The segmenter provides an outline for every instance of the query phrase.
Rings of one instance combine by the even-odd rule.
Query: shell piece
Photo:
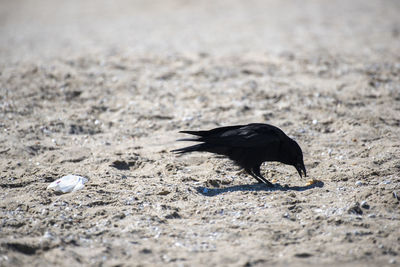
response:
[[[85,183],[89,180],[88,179],[81,176],[79,176],[70,174],[65,176],[64,176],[54,181],[50,184],[48,185],[47,189],[52,189],[55,191],[64,193],[73,192],[79,190],[83,188]]]
[[[357,186],[362,186],[363,184],[363,182],[361,181],[356,181],[355,184]]]

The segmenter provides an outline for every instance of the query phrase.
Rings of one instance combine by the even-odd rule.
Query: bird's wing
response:
[[[185,133],[198,136],[204,137],[216,135],[223,133],[227,131],[237,129],[243,127],[243,125],[238,125],[234,126],[228,126],[216,128],[211,130],[203,131],[180,131],[180,133]]]
[[[248,148],[253,147],[261,147],[279,143],[281,140],[281,134],[279,129],[275,127],[269,125],[263,124],[249,124],[251,125],[242,126],[238,128],[226,129],[225,131],[221,131],[199,138],[198,142],[199,141],[205,142],[211,144],[233,147],[244,147]]]

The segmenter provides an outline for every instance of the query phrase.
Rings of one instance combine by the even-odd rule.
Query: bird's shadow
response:
[[[324,184],[322,181],[318,181],[310,185],[304,186],[286,186],[288,185],[283,186],[277,183],[273,187],[269,187],[264,184],[259,184],[259,183],[248,185],[238,185],[222,188],[211,188],[205,187],[199,186],[201,187],[195,187],[196,191],[201,194],[205,196],[209,196],[209,197],[218,195],[223,193],[241,191],[305,191],[314,188],[320,188],[324,186]]]

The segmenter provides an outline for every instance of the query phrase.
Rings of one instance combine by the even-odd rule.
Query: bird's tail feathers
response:
[[[176,140],[178,141],[201,141],[199,139],[195,138],[185,138],[181,139]]]
[[[178,149],[173,150],[170,152],[174,152],[178,154],[182,154],[184,153],[198,151],[202,151],[202,148],[204,144],[198,144],[196,145],[190,146]]]
[[[209,132],[207,131],[180,131],[180,133],[184,133],[198,136],[203,136],[207,134]]]

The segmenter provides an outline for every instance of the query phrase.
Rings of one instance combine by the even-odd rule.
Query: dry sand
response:
[[[1,1],[0,16],[0,266],[74,266],[78,265],[111,266],[213,266],[319,265],[376,266],[400,264],[400,175],[400,1],[81,1],[42,1]],[[322,181],[307,187],[307,179],[301,179],[293,167],[272,163],[263,165],[262,171],[269,180],[276,179],[278,184],[273,190],[258,184],[227,160],[201,153],[177,157],[168,151],[182,146],[174,140],[183,137],[177,131],[185,129],[202,129],[250,122],[266,122],[280,127],[302,146],[309,177]],[[83,190],[61,195],[45,189],[49,183],[66,174],[78,174],[90,179]]]

